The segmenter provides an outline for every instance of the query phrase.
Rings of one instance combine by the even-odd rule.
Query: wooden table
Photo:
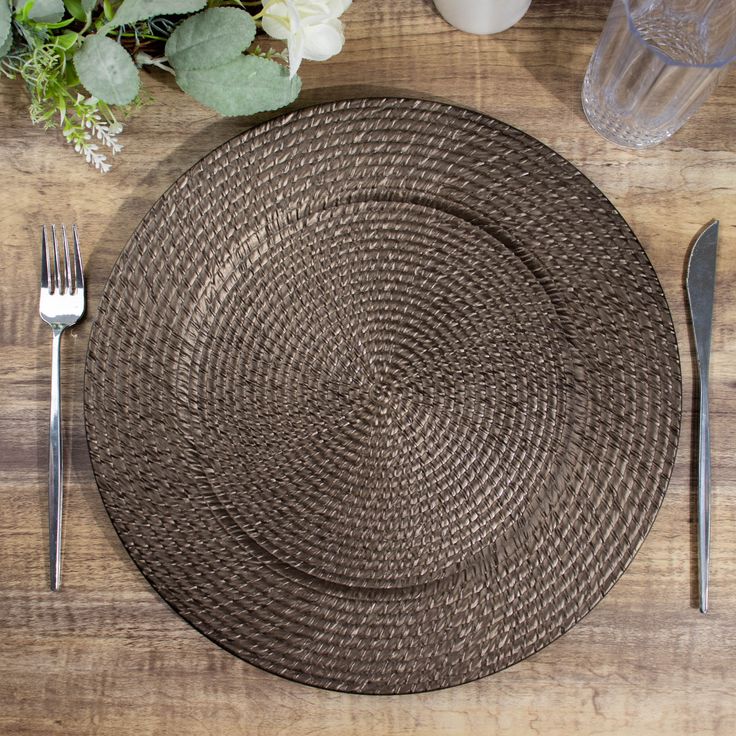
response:
[[[736,453],[732,423],[736,410],[736,302],[731,287],[736,277],[736,79],[732,73],[698,115],[669,142],[641,153],[618,149],[595,134],[583,118],[579,98],[582,75],[605,18],[607,2],[600,0],[537,0],[517,27],[497,37],[475,37],[452,30],[435,14],[430,0],[356,1],[346,15],[347,41],[344,52],[328,62],[303,66],[304,90],[298,105],[367,93],[402,93],[443,98],[481,110],[530,132],[574,163],[609,196],[638,235],[661,278],[675,318],[684,371],[684,420],[677,465],[663,508],[637,558],[610,594],[573,630],[536,655],[493,677],[452,689],[414,696],[378,697],[346,695],[309,688],[260,671],[220,649],[184,622],[157,597],[130,560],[111,526],[94,483],[84,437],[82,409],[83,364],[89,327],[108,273],[135,226],[157,197],[197,159],[253,121],[220,118],[184,97],[168,78],[154,77],[146,84],[156,99],[133,117],[123,137],[127,148],[106,177],[89,170],[56,135],[31,126],[19,85],[0,82],[0,179],[3,183],[0,259],[2,379],[0,509],[0,734],[59,734],[281,734],[335,736],[358,734],[711,734],[736,734]],[[50,333],[38,318],[39,225],[55,221],[81,224],[90,292],[88,320],[65,337],[63,353],[66,458],[67,462],[63,592],[49,593],[46,560],[47,427]],[[693,456],[693,359],[683,291],[684,257],[694,233],[713,216],[721,219],[721,251],[712,372],[713,494],[712,612],[705,618],[697,612]]]

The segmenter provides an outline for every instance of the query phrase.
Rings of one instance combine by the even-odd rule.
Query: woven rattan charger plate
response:
[[[628,226],[601,193],[569,163],[530,136],[475,112],[423,100],[369,99],[323,105],[286,115],[244,133],[203,158],[162,197],[139,225],[112,272],[92,331],[86,367],[85,406],[89,447],[103,501],[127,550],[159,594],[190,623],[227,650],[266,670],[312,685],[363,693],[415,692],[459,684],[497,671],[537,651],[579,621],[622,575],[647,533],[662,501],[674,459],[679,428],[680,378],[676,340],[666,302],[652,267]]]

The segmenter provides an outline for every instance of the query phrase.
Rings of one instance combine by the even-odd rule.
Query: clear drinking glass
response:
[[[582,92],[583,109],[592,127],[604,137],[620,145],[638,148],[654,145],[666,139],[679,129],[707,98],[717,84],[720,74],[736,55],[736,0],[614,0],[601,37],[586,72]]]

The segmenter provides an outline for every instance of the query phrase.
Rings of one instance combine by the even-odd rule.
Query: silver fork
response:
[[[49,542],[50,586],[55,592],[61,588],[61,542],[63,495],[63,473],[60,386],[60,351],[61,335],[65,329],[77,323],[83,315],[85,306],[84,276],[76,224],[72,226],[73,239],[72,256],[65,226],[61,226],[63,250],[61,254],[56,225],[51,225],[51,243],[54,251],[49,250],[46,226],[42,226],[42,249],[40,303],[40,316],[51,327],[53,336],[49,444]]]

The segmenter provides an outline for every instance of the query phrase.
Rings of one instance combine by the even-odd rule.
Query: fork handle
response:
[[[61,585],[61,546],[63,491],[63,468],[61,422],[60,369],[60,349],[62,329],[53,328],[51,386],[49,441],[49,541],[50,589],[57,592]]]

